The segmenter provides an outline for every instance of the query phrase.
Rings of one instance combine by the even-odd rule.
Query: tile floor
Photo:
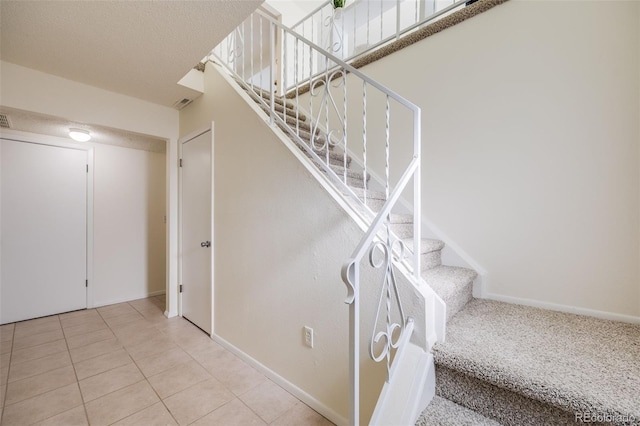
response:
[[[179,317],[168,319],[163,316],[164,295],[151,298],[0,326],[0,425],[134,425],[138,426],[167,425],[330,425],[333,424],[212,340],[189,322]]]

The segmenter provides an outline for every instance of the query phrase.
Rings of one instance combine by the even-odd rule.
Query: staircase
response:
[[[386,253],[388,263],[401,270],[414,286],[433,296],[431,301],[425,296],[424,324],[420,325],[403,312],[394,277],[385,280],[387,318],[386,323],[387,345],[375,361],[387,359],[388,378],[372,418],[372,424],[398,424],[437,425],[565,425],[581,423],[640,425],[640,326],[473,298],[472,287],[477,275],[472,269],[442,264],[443,241],[423,238],[420,230],[419,191],[414,192],[414,211],[410,214],[397,208],[400,195],[411,177],[419,182],[419,142],[412,162],[393,188],[389,181],[389,100],[393,95],[386,91],[386,147],[385,180],[381,182],[367,165],[367,87],[382,88],[374,82],[363,82],[363,126],[364,152],[355,154],[347,147],[347,72],[357,74],[356,70],[326,54],[326,61],[317,60],[325,54],[312,44],[295,57],[295,67],[289,65],[285,54],[280,72],[274,70],[274,37],[270,37],[271,68],[268,80],[291,81],[294,87],[323,88],[338,116],[342,105],[331,98],[331,91],[344,85],[344,115],[336,127],[329,124],[329,101],[322,105],[327,108],[326,123],[322,123],[313,113],[300,107],[298,89],[286,91],[289,96],[277,96],[274,89],[256,83],[253,59],[258,56],[251,47],[251,65],[245,64],[246,39],[255,40],[254,30],[262,36],[264,15],[235,31],[216,56],[216,61],[227,68],[229,74],[265,114],[263,118],[274,126],[308,158],[313,167],[341,192],[346,203],[369,228],[354,256],[343,270],[343,277],[350,287],[347,300],[351,310],[351,386],[351,424],[360,424],[358,415],[359,325],[358,291],[352,280],[359,281],[358,272],[351,269],[367,254],[371,257],[376,247]],[[281,25],[264,21],[283,32],[285,51],[288,36],[296,37],[289,45],[306,43]],[[435,368],[435,397],[429,389],[429,370]],[[397,323],[392,322],[390,310],[397,301],[400,318]],[[396,325],[400,331],[396,346],[390,342]],[[335,128],[342,128],[343,134],[335,144]],[[405,253],[415,261],[406,263],[400,253]],[[264,70],[261,51],[257,69]],[[308,63],[309,76],[305,78],[304,63]],[[294,77],[286,76],[286,69],[293,69]],[[318,72],[318,65],[325,64],[326,70]],[[444,340],[444,321],[448,332]],[[419,124],[413,130],[419,135]],[[421,394],[412,398],[407,393]],[[329,88],[334,80],[339,84]]]

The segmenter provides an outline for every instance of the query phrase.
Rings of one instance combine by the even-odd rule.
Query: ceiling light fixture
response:
[[[91,135],[89,131],[81,129],[75,128],[70,128],[69,131],[69,136],[74,140],[80,142],[86,142],[90,140],[91,139]]]

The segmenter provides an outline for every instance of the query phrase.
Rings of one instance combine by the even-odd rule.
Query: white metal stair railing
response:
[[[466,5],[470,0],[347,0],[344,8],[334,8],[332,0],[327,0],[295,24],[290,28],[307,39],[329,51],[345,62],[349,62],[401,37],[406,34]]]
[[[365,258],[372,268],[381,270],[384,277],[369,345],[371,358],[377,362],[387,362],[387,381],[393,372],[391,361],[401,341],[408,344],[413,322],[404,313],[394,270],[401,269],[416,288],[421,283],[420,250],[421,229],[420,224],[420,174],[421,120],[419,108],[342,61],[332,54],[258,10],[212,50],[211,57],[228,71],[269,116],[271,125],[280,127],[342,193],[349,204],[358,206],[354,211],[370,226],[351,257],[343,267],[342,275],[348,290],[350,350],[350,425],[360,425],[359,375],[360,363],[360,264]],[[391,230],[391,213],[406,190],[413,196],[413,226],[410,239],[400,239]],[[289,100],[278,96],[276,81],[284,82],[279,86],[309,84],[310,89],[305,99],[298,92]],[[397,145],[406,145],[410,153],[401,169],[391,161],[392,141]],[[378,212],[372,206],[371,196],[383,193],[384,203]],[[380,174],[381,182],[368,184],[371,174]],[[392,112],[399,114],[403,120],[392,121]],[[285,53],[282,57],[277,53],[280,45]],[[359,170],[353,170],[355,163],[360,163]],[[371,98],[377,102],[367,102]]]

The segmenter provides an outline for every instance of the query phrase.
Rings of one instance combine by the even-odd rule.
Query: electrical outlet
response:
[[[313,331],[312,327],[304,326],[304,339],[305,343],[308,347],[313,348]]]

